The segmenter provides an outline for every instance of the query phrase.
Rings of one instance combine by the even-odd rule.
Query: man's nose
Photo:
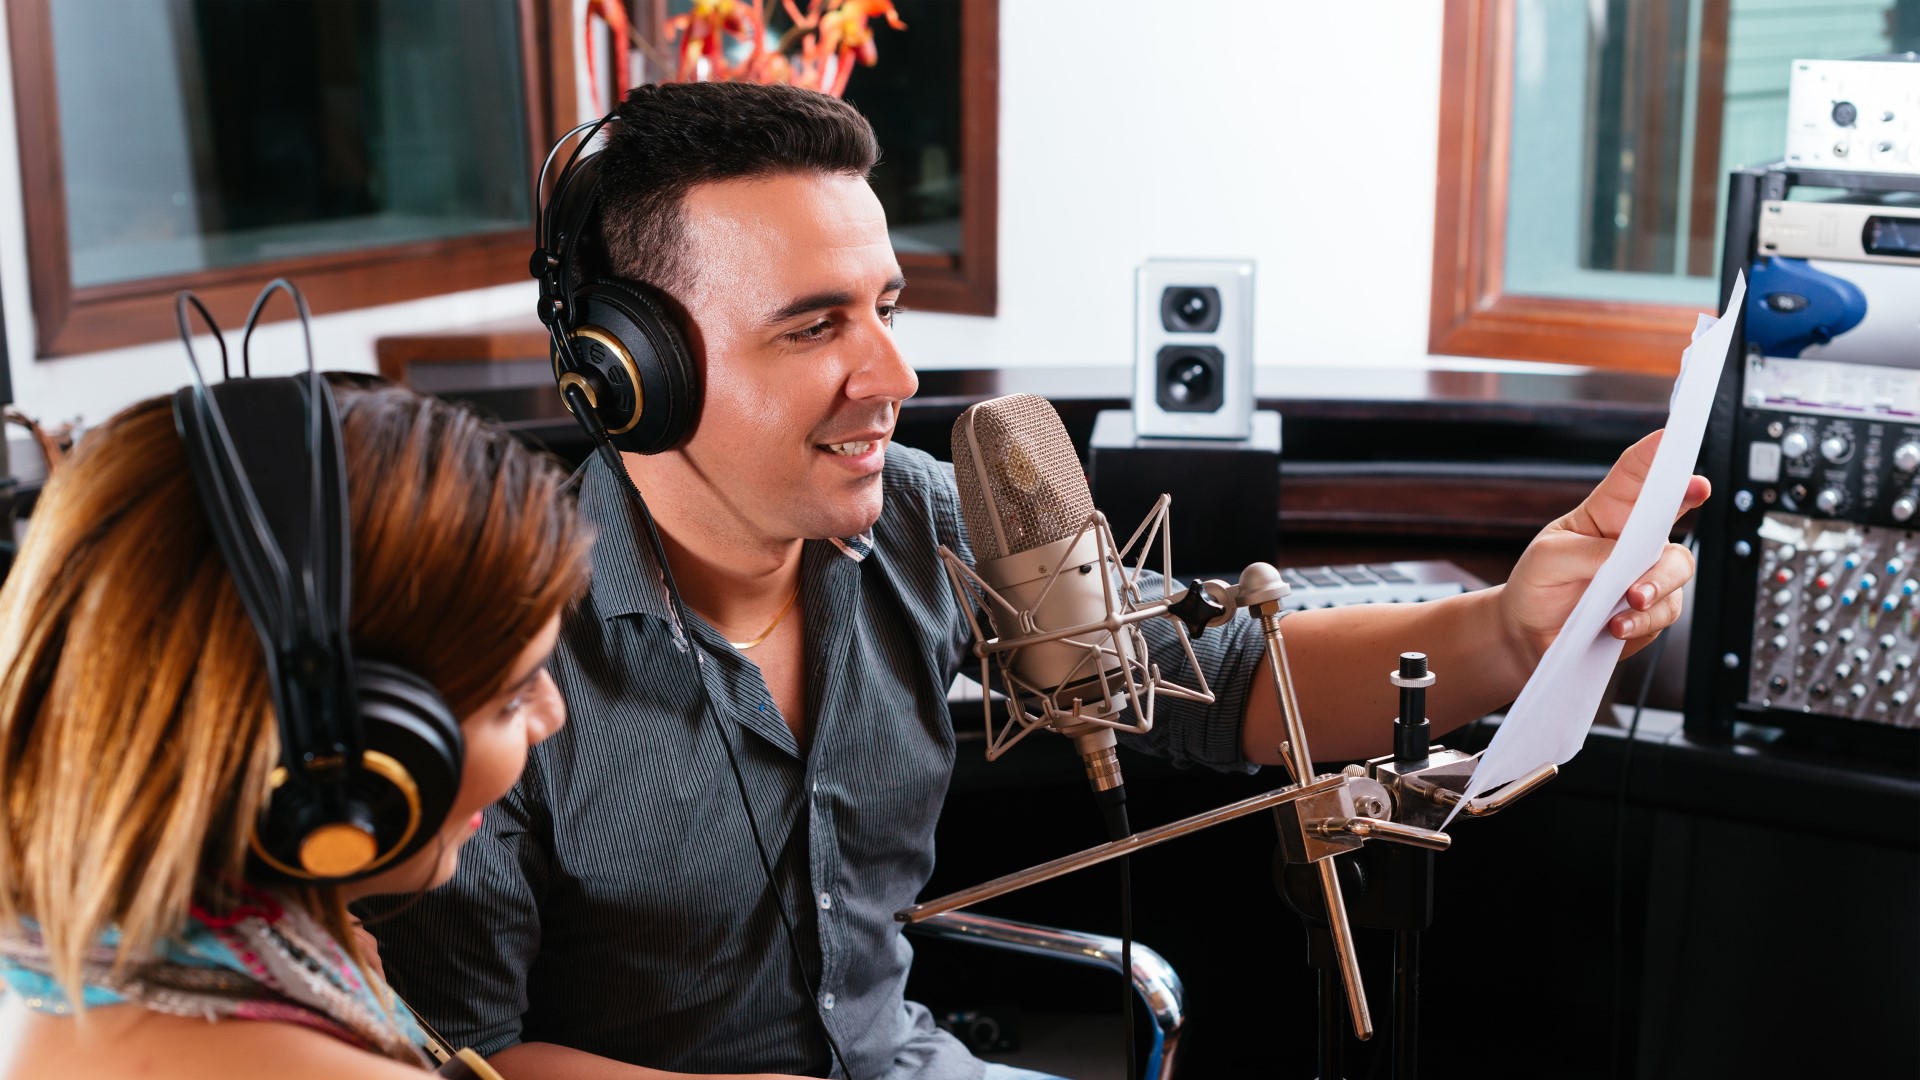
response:
[[[903,400],[912,396],[918,389],[918,375],[903,356],[891,331],[882,328],[871,337],[872,345],[859,368],[852,374],[847,387],[848,396],[856,400]]]

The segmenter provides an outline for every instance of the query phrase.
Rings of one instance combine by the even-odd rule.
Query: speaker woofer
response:
[[[1170,412],[1216,412],[1224,403],[1225,355],[1219,348],[1212,346],[1164,346],[1157,354],[1156,400],[1161,408]]]

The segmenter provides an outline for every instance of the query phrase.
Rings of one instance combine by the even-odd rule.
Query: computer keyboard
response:
[[[1417,602],[1440,598],[1486,587],[1486,583],[1452,562],[1441,560],[1419,560],[1387,563],[1284,568],[1280,571],[1292,590],[1282,603],[1288,610],[1335,607],[1355,604]],[[979,670],[976,666],[962,669],[949,691],[949,702],[979,702],[982,689],[972,674]],[[1228,577],[1224,575],[1196,575],[1200,577]]]
[[[1486,583],[1448,560],[1423,560],[1387,563],[1283,568],[1281,572],[1292,591],[1282,604],[1287,609],[1327,608],[1352,604],[1418,602],[1445,597],[1486,587]]]

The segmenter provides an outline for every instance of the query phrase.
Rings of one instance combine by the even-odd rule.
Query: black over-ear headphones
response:
[[[277,288],[293,297],[305,331],[309,317],[304,299],[290,283],[276,279],[256,298],[243,338],[243,376],[208,389],[192,349],[187,306],[197,309],[221,346],[223,376],[228,373],[225,342],[205,307],[188,292],[178,294],[175,310],[195,381],[174,394],[173,413],[212,532],[262,643],[280,743],[280,761],[250,839],[250,875],[316,884],[356,881],[409,858],[436,837],[459,787],[464,757],[460,725],[434,686],[413,672],[380,661],[353,658],[347,637],[351,576],[346,470],[335,398],[313,365],[311,337],[307,330],[308,371],[304,376],[252,379],[246,347],[263,306]]]
[[[556,153],[576,134],[587,132],[572,152],[544,209],[537,214],[537,246],[529,268],[540,283],[539,317],[549,327],[553,372],[567,406],[591,430],[597,420],[616,449],[641,454],[661,453],[680,443],[693,429],[700,402],[699,377],[686,336],[665,293],[643,283],[612,277],[597,243],[595,216],[601,199],[600,151],[580,156],[600,128],[614,117],[609,116],[574,128],[554,146],[541,170],[540,187]]]

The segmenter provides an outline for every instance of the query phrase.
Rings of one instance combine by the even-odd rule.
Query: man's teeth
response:
[[[847,442],[827,445],[828,451],[845,456],[857,456],[866,452],[875,444],[870,441],[864,442]]]

